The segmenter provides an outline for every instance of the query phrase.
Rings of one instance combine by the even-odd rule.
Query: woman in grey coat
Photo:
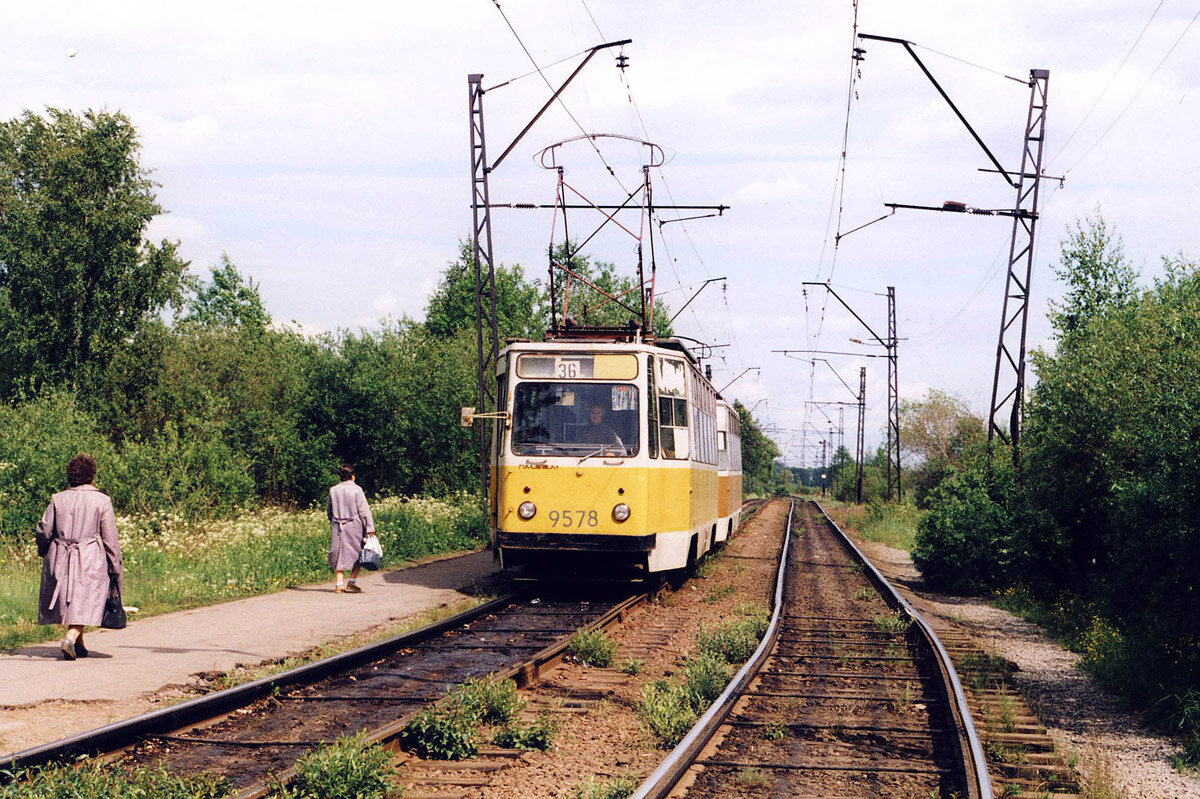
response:
[[[331,542],[329,552],[329,564],[336,574],[336,593],[362,593],[356,581],[361,567],[359,560],[365,537],[375,531],[374,521],[363,491],[356,483],[353,465],[342,464],[339,469],[340,482],[330,489],[327,505],[327,515],[331,524]],[[349,581],[344,583],[344,573],[347,569],[351,571]]]
[[[39,625],[62,624],[68,628],[61,644],[64,660],[74,660],[88,654],[82,638],[85,625],[100,625],[109,591],[111,574],[122,587],[123,579],[123,563],[118,539],[114,512],[110,498],[93,485],[97,462],[85,453],[73,457],[66,468],[68,490],[54,494],[46,511],[36,528],[38,550],[44,557],[39,596]]]

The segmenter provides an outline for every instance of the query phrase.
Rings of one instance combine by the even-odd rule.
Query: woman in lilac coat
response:
[[[339,469],[340,482],[330,489],[326,512],[331,524],[331,541],[328,560],[331,569],[336,572],[336,593],[361,593],[361,589],[357,584],[357,577],[361,567],[359,561],[365,537],[375,531],[374,521],[363,491],[356,483],[353,465],[342,464]],[[350,570],[349,582],[344,582],[345,570]]]
[[[123,582],[123,563],[118,539],[114,512],[110,498],[95,487],[96,461],[88,455],[80,454],[72,458],[66,470],[69,489],[55,494],[36,529],[38,548],[44,559],[39,596],[39,625],[62,624],[68,628],[60,646],[65,660],[74,660],[88,655],[82,636],[86,625],[100,625],[111,581],[114,577],[120,588]]]

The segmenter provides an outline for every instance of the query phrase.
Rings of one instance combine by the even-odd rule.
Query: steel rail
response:
[[[794,500],[788,518],[788,529],[778,571],[774,613],[760,646],[691,731],[632,795],[632,799],[663,799],[667,797],[732,711],[735,700],[744,693],[744,689],[757,674],[776,643],[783,614],[782,594],[795,504]],[[979,738],[974,726],[962,687],[948,654],[937,636],[916,610],[907,602],[833,521],[815,500],[813,505],[820,511],[829,528],[834,531],[851,556],[863,566],[867,576],[891,605],[900,609],[909,617],[931,648],[943,677],[942,684],[947,690],[951,711],[968,744],[966,748],[959,747],[967,780],[968,796],[972,799],[994,799],[991,783]]]
[[[313,683],[331,675],[380,658],[439,636],[446,631],[508,606],[516,599],[517,594],[507,594],[476,607],[417,629],[283,672],[83,733],[16,753],[0,760],[0,785],[11,779],[13,774],[20,770],[119,750],[144,737],[169,733],[228,713],[288,687]]]
[[[667,796],[733,710],[734,700],[757,674],[773,648],[779,633],[783,611],[783,595],[786,566],[791,539],[795,502],[793,498],[788,513],[784,542],[780,556],[773,599],[774,605],[771,620],[756,651],[737,673],[723,691],[685,737],[631,796],[630,799],[661,799]]]
[[[964,690],[946,649],[932,628],[921,615],[890,583],[849,537],[829,516],[821,505],[814,500],[809,500],[820,512],[829,528],[836,533],[853,557],[861,563],[870,579],[885,597],[890,598],[892,605],[902,610],[917,627],[933,650],[944,679],[943,684],[949,687],[950,706],[960,728],[964,733],[968,743],[967,749],[961,753],[969,778],[967,787],[969,799],[995,799],[981,741],[973,722]]]

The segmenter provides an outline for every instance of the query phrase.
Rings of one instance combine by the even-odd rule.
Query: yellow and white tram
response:
[[[588,579],[633,578],[690,567],[718,543],[727,539],[739,522],[741,502],[740,426],[736,411],[720,397],[687,349],[673,338],[650,343],[636,338],[632,341],[559,339],[541,343],[514,343],[502,350],[497,360],[497,401],[504,420],[495,426],[492,450],[492,530],[494,551],[502,566],[536,576]]]

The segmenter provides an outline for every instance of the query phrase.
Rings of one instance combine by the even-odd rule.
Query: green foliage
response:
[[[639,782],[636,776],[627,775],[612,778],[603,782],[596,782],[592,777],[588,777],[583,784],[575,788],[569,795],[570,799],[627,799],[638,788]]]
[[[272,795],[280,799],[383,799],[392,788],[391,777],[394,771],[390,753],[380,745],[370,742],[360,733],[317,748],[301,757],[296,764],[297,775],[289,786],[280,789]]]
[[[618,668],[623,673],[631,675],[639,674],[644,664],[644,661],[631,656],[622,662]]]
[[[986,468],[976,468],[954,473],[930,493],[930,509],[919,521],[912,558],[927,584],[936,589],[960,594],[983,593],[1003,587],[1012,579],[1014,562],[1013,531],[1016,521],[1006,502],[1014,490],[1011,469],[1007,461],[997,458],[993,466],[993,479],[989,479]]]
[[[582,665],[604,668],[611,664],[616,651],[616,642],[602,630],[589,630],[581,628],[573,634],[568,644],[567,652],[570,657]]]
[[[147,319],[178,297],[185,263],[176,256],[176,245],[165,241],[156,246],[142,240],[145,227],[162,209],[155,200],[153,183],[138,162],[139,146],[135,129],[124,114],[90,111],[79,114],[48,108],[46,118],[27,111],[20,117],[0,124],[0,203],[4,220],[0,234],[0,395],[11,397],[20,390],[48,386],[80,387],[87,369],[108,360]]]
[[[739,664],[745,662],[757,649],[759,641],[769,625],[769,619],[765,613],[758,612],[718,624],[710,631],[701,626],[695,637],[696,642],[702,654],[711,655],[731,664]]]
[[[683,688],[689,694],[691,706],[698,712],[706,707],[719,696],[729,681],[730,667],[727,661],[719,655],[708,652],[702,652],[688,660],[683,669]]]
[[[920,401],[900,401],[901,450],[905,487],[919,507],[926,507],[929,493],[954,471],[980,459],[986,451],[986,429],[984,420],[972,414],[966,402],[962,398],[937,389],[929,389]]]
[[[465,713],[475,723],[506,723],[512,721],[524,705],[523,701],[519,698],[516,685],[510,680],[502,680],[491,677],[486,677],[481,679],[469,678],[457,687],[449,694],[448,699],[460,705]]]
[[[452,701],[441,701],[416,713],[398,737],[403,749],[425,758],[440,760],[457,760],[474,756],[478,747],[478,733],[475,721],[462,704]]]
[[[430,334],[439,338],[453,338],[465,332],[474,333],[477,313],[475,303],[475,262],[470,241],[461,241],[460,246],[460,258],[447,264],[437,288],[431,296],[426,309],[425,326]],[[515,337],[540,340],[549,323],[545,292],[538,281],[527,282],[520,264],[509,267],[500,264],[495,271],[495,288],[497,319],[500,338]]]
[[[867,540],[882,542],[892,547],[911,551],[915,543],[918,524],[923,515],[914,505],[890,503],[874,497],[868,504],[851,510],[848,519],[859,536]]]
[[[513,723],[507,724],[497,731],[493,741],[497,746],[510,748],[548,751],[558,730],[558,724],[547,714],[542,714],[532,723],[525,725]]]
[[[310,390],[319,400],[312,409],[311,423],[318,429],[332,431],[334,454],[357,465],[359,482],[370,492],[385,487],[403,494],[478,489],[478,456],[471,430],[459,426],[459,408],[475,403],[474,334],[462,331],[452,338],[437,338],[412,322],[403,320],[378,332],[347,333],[324,343],[337,355],[319,362]]]
[[[693,695],[681,685],[673,685],[663,680],[658,680],[644,686],[642,698],[638,706],[638,713],[643,723],[650,732],[656,736],[662,748],[669,749],[679,743],[695,723],[698,716],[693,704]]]
[[[164,766],[132,769],[94,761],[85,764],[47,767],[28,774],[17,775],[19,780],[0,787],[0,799],[142,799],[147,796],[159,799],[219,799],[226,796],[231,786],[225,778],[209,775],[193,777],[178,777],[168,774]]]
[[[242,276],[227,253],[221,255],[221,267],[210,267],[210,280],[207,284],[191,280],[183,323],[197,324],[204,327],[247,328],[260,331],[270,324],[270,317],[262,301],[258,286],[253,279]]]

